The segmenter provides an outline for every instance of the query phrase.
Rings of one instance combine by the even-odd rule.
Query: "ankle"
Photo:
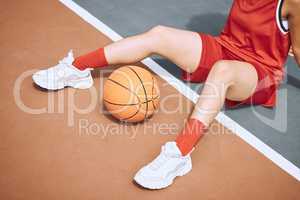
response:
[[[88,68],[99,68],[107,66],[108,64],[107,60],[105,56],[104,48],[101,48],[94,51],[84,55],[78,57],[73,61],[72,65],[78,69],[82,71]]]
[[[206,132],[207,128],[202,122],[196,119],[190,118],[187,122],[181,133],[180,133],[176,139],[176,142],[177,146],[181,152],[182,156],[185,156],[190,153],[194,148],[198,142]]]

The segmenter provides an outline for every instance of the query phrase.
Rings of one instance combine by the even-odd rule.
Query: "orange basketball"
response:
[[[107,109],[113,116],[121,121],[130,122],[140,122],[152,116],[155,111],[158,107],[159,101],[159,91],[155,77],[148,71],[143,68],[135,66],[125,66],[116,70],[109,76],[104,85],[104,104]]]

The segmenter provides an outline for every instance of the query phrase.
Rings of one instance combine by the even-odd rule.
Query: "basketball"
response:
[[[119,120],[125,122],[140,122],[152,116],[157,109],[159,104],[159,89],[155,77],[148,71],[143,68],[136,66],[129,66],[129,65],[120,68],[114,71],[108,78],[105,82],[104,87],[104,91],[103,96],[104,104],[110,114]]]

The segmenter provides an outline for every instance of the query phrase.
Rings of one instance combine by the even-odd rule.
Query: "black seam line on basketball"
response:
[[[148,102],[144,101],[146,102],[137,103],[129,104],[115,103],[109,101],[104,99],[104,101],[108,103],[113,105],[126,106],[133,106],[141,104],[143,104],[151,102],[154,103],[152,102],[160,97],[158,96],[154,97],[156,98],[151,98],[153,99],[146,101]]]
[[[133,115],[123,119],[119,119],[122,121],[125,121],[130,119],[137,115],[139,112],[142,104],[136,104],[139,105],[138,109]],[[151,101],[154,102],[152,101],[156,99],[159,98],[159,96],[155,96],[157,97],[151,99],[150,101],[149,99],[149,103]],[[144,103],[146,103],[145,101]],[[147,104],[148,106],[148,103]]]
[[[154,83],[154,79],[152,76],[152,89],[151,94],[153,98]],[[156,110],[156,107],[153,100],[152,98],[152,102],[151,100],[153,108]]]
[[[125,121],[130,119],[136,116],[139,112],[142,104],[140,103],[141,101],[138,95],[134,92],[130,90],[130,89],[123,85],[119,83],[112,79],[108,78],[108,80],[120,86],[129,91],[137,97],[139,102],[138,104],[138,108],[137,110],[133,115],[123,119],[119,119],[122,121]],[[148,104],[149,103],[145,104],[148,105]]]
[[[140,81],[141,84],[143,88],[146,100],[146,103],[148,100],[147,93],[144,85],[142,80],[136,71],[130,67],[128,67],[130,70],[134,72]],[[145,119],[147,117],[148,111],[148,102],[146,105]]]
[[[108,78],[108,80],[120,86],[129,91],[138,98],[139,104],[141,101],[138,95],[134,92],[125,86],[112,79]]]
[[[139,104],[138,103],[139,108],[137,110],[133,115],[123,119],[119,119],[122,121],[125,121],[130,119],[137,115],[139,113],[141,106],[140,102],[141,102],[140,98],[139,97],[136,93],[132,91],[128,88],[112,79],[108,78],[108,80],[124,88],[125,89],[126,89],[136,96],[138,98]],[[148,105],[147,103],[146,105]]]
[[[133,115],[123,119],[121,119],[121,121],[125,121],[130,119],[137,115],[138,114],[140,110],[141,104],[139,104],[139,108],[137,110]]]
[[[123,119],[121,119],[121,121],[125,121],[133,118],[134,117],[140,112],[141,104],[138,104],[138,109],[137,110],[133,115]]]

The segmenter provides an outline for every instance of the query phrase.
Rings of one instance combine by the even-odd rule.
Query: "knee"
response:
[[[213,66],[211,72],[211,76],[215,79],[219,80],[223,82],[229,82],[233,80],[234,80],[235,72],[234,68],[232,67],[228,61],[220,60],[222,61],[217,61]]]
[[[151,35],[160,35],[160,36],[167,32],[167,27],[162,25],[158,25],[153,27],[147,32]]]
[[[152,28],[148,31],[147,30],[146,34],[145,34],[148,39],[149,48],[150,48],[152,52],[156,52],[167,43],[168,39],[168,32],[167,27],[160,25],[158,25]]]

